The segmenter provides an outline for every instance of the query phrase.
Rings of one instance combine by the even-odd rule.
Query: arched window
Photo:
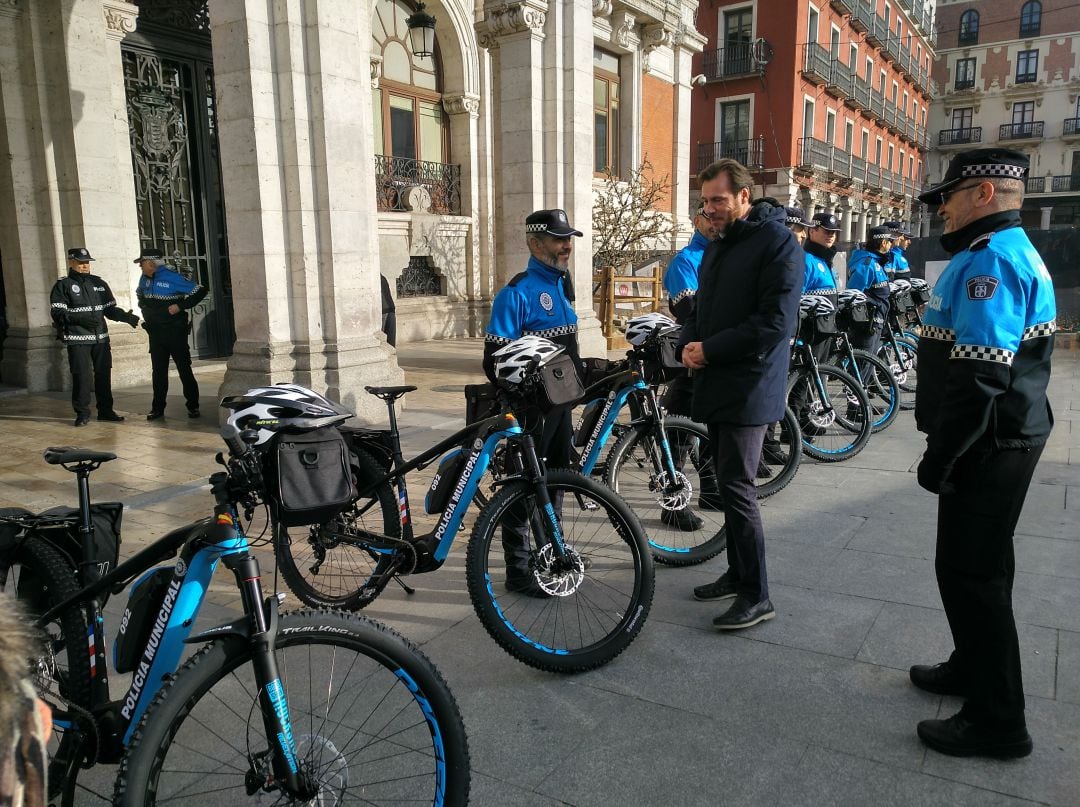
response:
[[[1019,36],[1023,38],[1039,36],[1041,29],[1041,3],[1037,0],[1030,0],[1023,5],[1021,10]]]
[[[978,40],[979,26],[979,12],[973,9],[964,12],[960,20],[960,25],[958,37],[958,45],[968,45],[977,44]]]
[[[433,56],[423,58],[412,55],[406,19],[417,9],[407,0],[377,0],[372,20],[372,57],[381,58],[379,85],[372,93],[375,156],[380,183],[378,203],[381,209],[404,209],[394,190],[414,184],[423,184],[432,194],[432,212],[457,214],[460,204],[456,173],[458,166],[450,166],[449,130],[447,116],[442,105],[442,77],[439,41],[436,37]]]

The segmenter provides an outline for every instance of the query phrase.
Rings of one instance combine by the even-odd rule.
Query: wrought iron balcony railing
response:
[[[459,215],[461,211],[461,175],[460,166],[386,155],[375,155],[377,207],[379,211],[408,211],[405,194],[412,186],[422,186],[431,197],[430,213],[446,215]]]
[[[1070,118],[1064,119],[1062,136],[1075,136],[1080,135],[1080,118]]]
[[[1033,71],[1031,72],[1017,73],[1015,79],[1015,84],[1036,83],[1038,79],[1037,71]]]
[[[740,140],[723,142],[703,143],[698,144],[697,168],[699,172],[713,162],[725,158],[733,159],[750,168],[762,168],[764,164],[765,141],[762,136],[756,139]]]
[[[978,127],[973,127],[943,130],[939,131],[939,146],[970,144],[978,143],[982,141],[982,126]]]
[[[999,140],[1034,139],[1038,139],[1043,137],[1044,121],[1034,121],[1024,123],[1004,124],[999,127]]]
[[[708,81],[739,76],[745,76],[757,73],[761,66],[753,56],[752,43],[730,45],[726,47],[704,52],[702,56],[702,71]]]
[[[975,86],[975,78],[958,78],[954,81],[954,90],[962,90],[973,89]]]
[[[1057,193],[1064,192],[1080,192],[1080,175],[1060,175],[1052,177],[1051,186],[1051,192]]]

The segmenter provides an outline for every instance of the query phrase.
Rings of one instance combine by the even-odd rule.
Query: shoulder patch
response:
[[[990,276],[983,275],[970,278],[966,283],[967,294],[969,299],[981,301],[991,299],[994,295],[999,284],[999,279]]]
[[[973,240],[969,246],[969,251],[977,251],[988,247],[994,233],[990,232],[982,235]]]
[[[516,275],[508,281],[507,286],[515,286],[526,278],[528,273],[524,271]]]
[[[548,312],[552,312],[554,305],[551,295],[547,292],[542,292],[539,296],[539,303],[544,310]]]

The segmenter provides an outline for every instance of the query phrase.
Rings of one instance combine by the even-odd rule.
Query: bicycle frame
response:
[[[596,383],[586,390],[583,398],[592,403],[600,398],[591,397],[602,391],[605,387],[609,388],[602,409],[581,453],[578,468],[584,475],[590,475],[594,470],[608,441],[620,413],[632,395],[640,395],[645,402],[647,416],[650,412],[660,414],[655,399],[655,393],[644,381],[642,374],[636,370],[630,369]],[[666,461],[672,461],[665,432],[661,429],[661,441],[664,447]]]

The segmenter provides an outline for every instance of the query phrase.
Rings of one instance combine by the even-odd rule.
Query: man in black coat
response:
[[[798,306],[803,280],[803,254],[793,234],[785,226],[785,209],[767,202],[751,205],[752,178],[746,168],[734,160],[725,159],[711,164],[700,175],[704,211],[721,237],[707,248],[702,260],[695,312],[684,326],[680,340],[682,363],[694,373],[693,418],[707,424],[727,530],[728,569],[716,582],[695,588],[694,597],[704,601],[735,599],[728,610],[713,620],[714,627],[725,630],[746,628],[775,616],[768,594],[763,532],[754,483],[767,425],[783,420],[791,340],[796,330]]]

